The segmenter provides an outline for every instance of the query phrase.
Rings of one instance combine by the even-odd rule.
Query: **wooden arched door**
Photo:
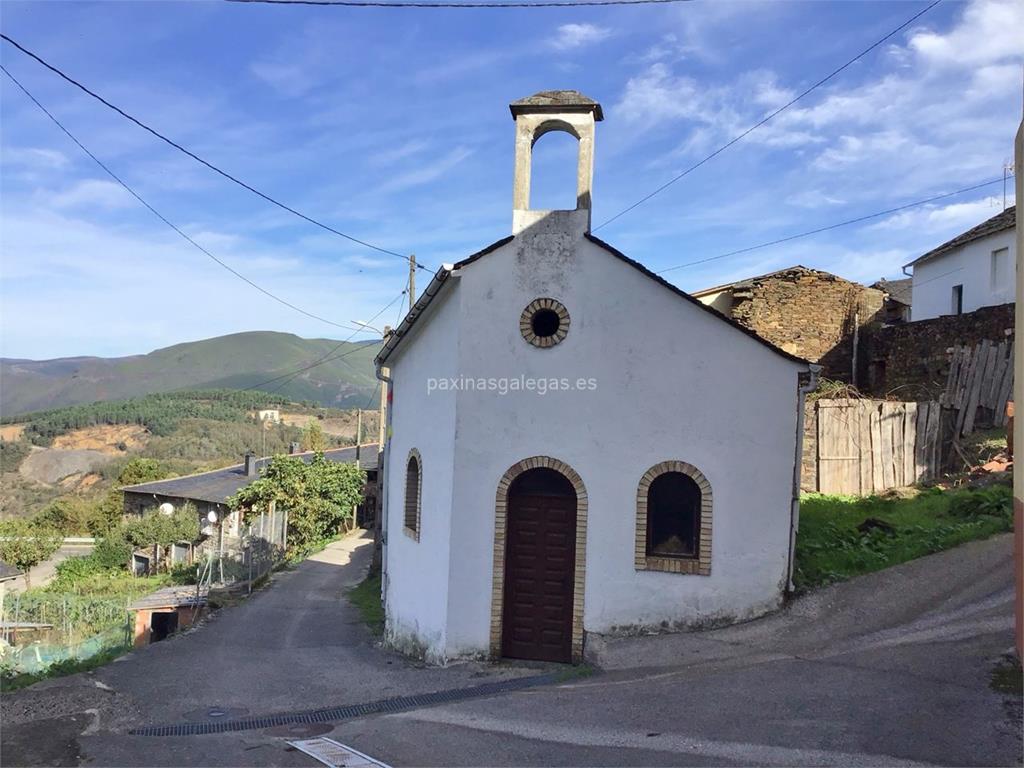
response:
[[[564,475],[552,469],[536,468],[520,474],[509,487],[502,625],[502,655],[513,658],[565,662],[572,661],[572,633],[575,566],[577,497],[572,484]]]

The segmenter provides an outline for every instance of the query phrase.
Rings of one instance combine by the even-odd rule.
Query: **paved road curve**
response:
[[[817,592],[771,618],[711,632],[594,642],[604,671],[563,685],[341,723],[332,736],[393,765],[1007,765],[1020,761],[1020,703],[989,688],[990,671],[1012,644],[1011,537],[1002,535]],[[364,539],[341,541],[241,606],[224,611],[203,628],[136,653],[96,673],[52,681],[3,698],[5,764],[170,765],[314,765],[306,755],[289,750],[281,732],[249,731],[211,736],[156,738],[125,735],[130,726],[203,720],[213,706],[230,716],[282,712],[365,702],[410,693],[467,686],[535,671],[514,665],[463,664],[444,669],[425,668],[379,649],[342,597],[345,587],[360,580],[370,551]]]

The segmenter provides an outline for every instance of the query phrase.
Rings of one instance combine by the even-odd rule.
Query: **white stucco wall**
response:
[[[1015,230],[1008,230],[969,243],[962,247],[914,266],[911,319],[917,321],[952,314],[952,290],[954,285],[963,285],[963,312],[970,312],[982,307],[1002,304],[1014,301],[1016,265]],[[1008,248],[1007,273],[999,279],[993,274],[992,253],[1003,248]]]
[[[386,630],[389,641],[401,649],[440,663],[446,640],[449,544],[455,429],[455,398],[451,393],[435,392],[429,396],[423,383],[430,377],[454,376],[457,370],[458,310],[458,285],[452,285],[431,306],[390,363],[392,382],[392,435],[389,446],[387,482]],[[421,490],[422,509],[419,542],[403,531],[406,463],[411,449],[416,447],[422,459]]]
[[[685,624],[744,618],[777,606],[785,582],[796,433],[797,365],[668,290],[596,245],[554,233],[521,237],[463,269],[445,312],[458,303],[457,369],[463,377],[503,379],[521,376],[596,380],[596,390],[545,393],[460,391],[457,395],[450,548],[432,553],[438,561],[450,555],[444,645],[434,655],[447,658],[487,652],[489,643],[495,491],[499,479],[512,464],[531,455],[550,455],[571,465],[585,482],[589,501],[584,627],[590,633],[638,625]],[[654,464],[670,458],[695,464],[711,482],[715,502],[711,576],[698,576],[634,570],[635,493],[642,474]],[[538,349],[524,342],[518,328],[522,309],[537,297],[554,297],[566,306],[572,319],[568,338],[551,349]],[[428,408],[392,413],[397,433],[422,434],[441,428],[433,402]],[[408,387],[416,375],[402,358],[394,367]],[[389,563],[405,556],[404,550],[389,550]],[[425,483],[434,483],[425,455]],[[402,496],[391,495],[392,510]]]

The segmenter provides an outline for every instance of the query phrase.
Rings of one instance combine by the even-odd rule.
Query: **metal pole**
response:
[[[357,412],[356,443],[356,449],[355,454],[356,458],[355,462],[357,469],[361,467],[360,460],[361,454],[360,449],[362,434],[362,409],[360,408]]]

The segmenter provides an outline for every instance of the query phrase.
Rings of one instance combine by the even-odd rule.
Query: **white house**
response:
[[[912,267],[912,320],[917,321],[948,315],[972,312],[980,308],[1014,302],[1016,262],[1015,225],[1015,205],[919,257],[903,268]]]
[[[443,265],[377,357],[379,375],[391,385],[390,438],[386,444],[384,585],[387,639],[396,646],[440,663],[459,657],[499,656],[564,661],[583,658],[585,633],[613,633],[644,627],[676,627],[745,619],[777,607],[789,582],[796,516],[803,392],[812,384],[814,366],[781,350],[688,295],[590,233],[594,123],[602,119],[601,105],[572,90],[541,93],[511,104],[516,136],[513,233],[454,265]],[[565,131],[579,140],[576,210],[534,210],[529,207],[532,146],[548,131]]]

